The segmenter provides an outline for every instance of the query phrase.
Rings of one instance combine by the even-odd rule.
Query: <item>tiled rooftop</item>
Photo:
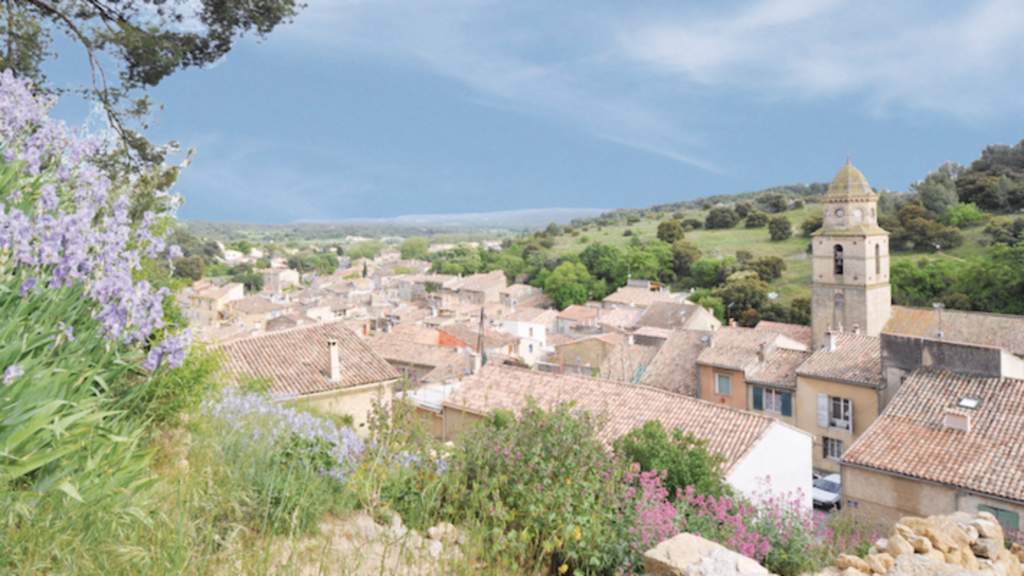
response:
[[[755,368],[745,379],[748,383],[777,387],[787,388],[795,390],[797,385],[797,370],[811,355],[811,351],[798,351],[783,349],[777,349],[766,361]]]
[[[872,386],[879,386],[884,383],[881,367],[881,349],[880,338],[851,332],[841,332],[836,335],[836,349],[830,350],[823,348],[814,352],[797,370],[798,375],[824,379],[851,382]]]
[[[637,345],[617,344],[605,355],[600,364],[600,378],[624,382],[638,383],[658,351],[656,347]]]
[[[791,339],[804,344],[810,348],[812,345],[812,330],[810,326],[777,322],[762,320],[757,324],[756,329],[780,333]]]
[[[843,462],[954,486],[1019,502],[1024,501],[1024,381],[1020,380],[977,377],[923,368],[912,373],[883,413],[843,457]],[[944,428],[946,409],[958,409],[970,416],[970,432]],[[973,410],[958,408],[958,403],[965,397],[980,398],[979,406]]]
[[[479,336],[479,325],[474,323],[462,322],[442,326],[438,329],[466,343],[475,350],[478,344]],[[515,344],[518,340],[517,336],[493,329],[484,324],[483,328],[484,344],[484,350],[496,349]]]
[[[633,327],[644,312],[645,310],[626,307],[622,307],[614,309],[602,309],[598,319],[598,323],[603,326],[608,326],[620,329],[628,329]]]
[[[258,296],[249,296],[235,302],[234,306],[236,311],[246,314],[264,314],[285,309],[287,306],[275,303],[265,298]]]
[[[686,301],[656,301],[650,303],[635,324],[635,327],[651,327],[671,330],[684,328],[696,313],[705,312],[700,306]]]
[[[666,292],[656,291],[652,291],[646,288],[625,286],[619,289],[614,293],[604,298],[603,302],[607,304],[613,304],[644,308],[654,302],[661,301],[674,302],[679,301]]]
[[[651,420],[660,420],[666,428],[679,428],[709,441],[709,451],[724,454],[727,459],[723,472],[727,475],[753,448],[761,437],[773,426],[780,425],[776,420],[760,415],[710,403],[646,386],[622,383],[568,374],[553,374],[501,366],[493,366],[489,363],[479,373],[464,380],[459,389],[443,401],[446,407],[457,410],[464,409],[483,414],[495,409],[519,410],[525,406],[527,397],[533,397],[542,408],[549,408],[560,403],[576,400],[577,407],[608,415],[609,420],[602,435],[609,440],[619,437]]]
[[[699,363],[730,369],[741,370],[755,358],[762,345],[767,345],[776,340],[778,333],[740,327],[724,326],[712,334],[712,346],[706,348],[700,355],[698,359]]]
[[[1024,357],[1024,316],[1019,316],[945,309],[941,313],[941,329],[944,340],[1004,348],[1015,355]],[[940,329],[939,320],[940,313],[933,309],[892,306],[892,318],[886,325],[882,332],[931,338],[935,338]]]
[[[415,365],[433,368],[447,362],[453,354],[459,352],[457,347],[420,342],[402,335],[393,333],[368,340],[368,344],[371,348],[388,361],[397,365]]]
[[[451,285],[449,288],[454,291],[483,291],[497,287],[504,288],[508,284],[504,273],[502,270],[495,270],[485,274],[475,274],[465,278]]]
[[[227,343],[221,346],[226,358],[224,369],[226,373],[254,378],[268,378],[272,382],[271,391],[276,394],[308,394],[392,380],[397,377],[395,370],[379,355],[340,322],[332,321],[301,326],[295,328],[268,333]],[[342,358],[340,365],[341,378],[339,382],[331,382],[328,341],[332,339],[337,340]]]
[[[599,308],[581,305],[571,305],[559,313],[558,312],[557,318],[577,322],[597,318],[598,314]]]
[[[703,331],[682,330],[673,332],[662,346],[641,378],[642,384],[693,397],[698,396],[699,378],[696,362],[699,355],[707,346],[701,339],[712,333]]]

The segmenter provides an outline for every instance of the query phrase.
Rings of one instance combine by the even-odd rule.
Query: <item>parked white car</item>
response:
[[[842,480],[840,474],[831,474],[814,480],[812,491],[812,497],[814,505],[828,509],[841,508],[842,504],[841,499],[841,484]]]

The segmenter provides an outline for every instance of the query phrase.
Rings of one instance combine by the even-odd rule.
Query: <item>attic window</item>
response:
[[[971,397],[963,397],[958,403],[958,407],[972,410],[977,408],[981,402],[981,398]]]

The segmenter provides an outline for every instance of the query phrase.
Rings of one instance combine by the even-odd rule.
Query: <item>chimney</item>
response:
[[[765,343],[761,343],[758,348],[757,359],[759,363],[765,363],[765,357],[766,345]]]
[[[482,354],[470,352],[472,359],[473,364],[472,370],[473,374],[478,373],[482,367]]]
[[[853,328],[853,333],[859,335],[860,333],[859,324],[855,324]]]
[[[338,343],[336,339],[328,339],[328,346],[330,362],[330,376],[331,382],[335,383],[340,382],[341,378],[340,369],[340,361]]]
[[[843,330],[843,326],[841,322],[838,325],[838,332],[842,332]]]
[[[627,336],[627,344],[631,346],[634,345],[634,334],[630,332]]]
[[[729,321],[729,326],[732,327],[737,327],[737,322],[735,318],[730,318]]]
[[[826,350],[830,351],[834,351],[837,347],[837,338],[836,340],[837,331],[829,330],[826,335]]]
[[[945,428],[947,429],[958,430],[966,432],[971,432],[970,414],[953,408],[947,408],[945,414]]]

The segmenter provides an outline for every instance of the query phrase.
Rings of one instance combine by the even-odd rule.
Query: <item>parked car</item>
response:
[[[841,508],[841,474],[831,474],[826,476],[815,479],[813,483],[812,494],[814,505],[828,509]]]

